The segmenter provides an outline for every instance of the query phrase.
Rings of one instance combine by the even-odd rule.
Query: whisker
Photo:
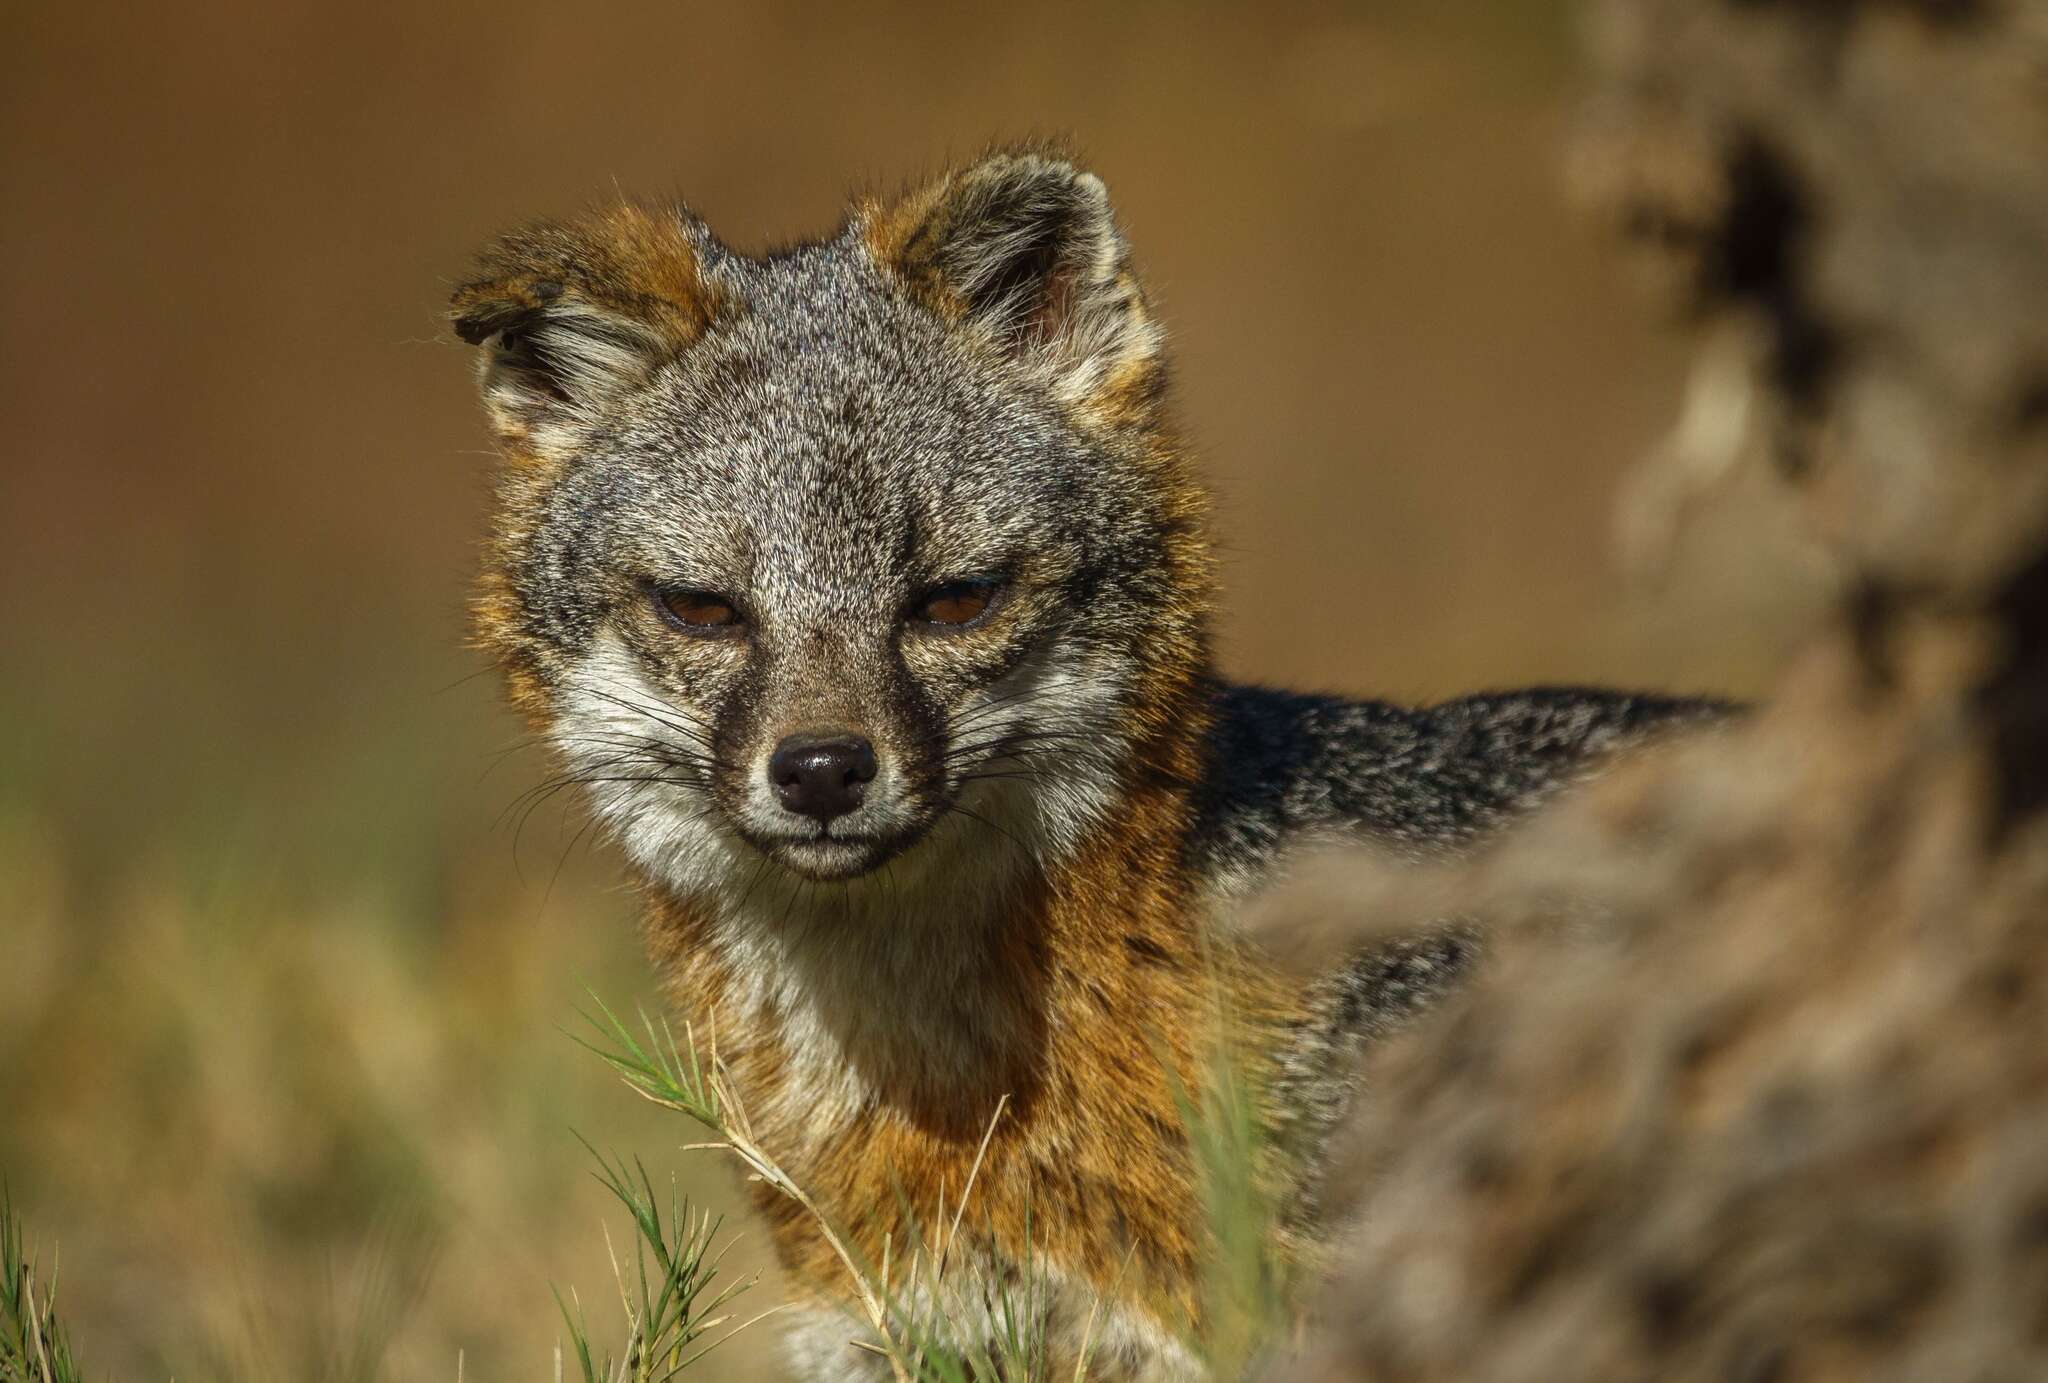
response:
[[[1019,731],[1013,733],[993,736],[952,746],[941,757],[948,761],[1002,746],[1051,745],[1072,742],[1099,744],[1101,735],[1080,732]]]
[[[610,775],[575,777],[544,785],[546,789],[526,802],[513,829],[513,853],[517,859],[525,825],[546,801],[567,788],[579,786],[636,785],[666,784],[672,786],[691,786],[686,781],[663,775]]]
[[[690,740],[705,749],[715,751],[715,747],[701,725],[689,723],[695,719],[689,712],[657,697],[654,703],[658,710],[587,682],[575,684],[589,694],[645,718]],[[666,711],[671,715],[662,715],[659,711]],[[671,716],[684,718],[674,720]]]
[[[499,669],[495,663],[488,663],[434,690],[434,695],[444,695],[482,677],[496,673]]]
[[[949,803],[946,809],[947,813],[960,815],[977,822],[1001,835],[1021,850],[1026,847],[1015,836],[988,818],[955,802]]]
[[[1063,681],[1019,689],[983,702],[970,709],[954,721],[956,729],[971,725],[998,710],[1026,705],[1083,684],[1083,679],[1068,679]]]
[[[515,850],[519,832],[534,812],[550,798],[571,787],[626,783],[663,784],[679,787],[696,787],[702,784],[669,773],[653,772],[642,774],[609,774],[597,770],[625,766],[621,764],[592,764],[576,771],[556,776],[528,789],[513,800],[500,814],[493,829],[502,827],[506,819],[516,811],[521,812],[515,831]],[[652,765],[657,769],[668,765]]]
[[[587,740],[565,740],[563,744],[591,746],[618,750],[617,754],[606,757],[613,759],[638,757],[678,767],[690,767],[704,769],[718,769],[726,767],[721,761],[656,740],[649,740],[638,742],[591,739]],[[602,763],[607,759],[593,759],[585,762]]]
[[[547,907],[564,866],[578,844],[588,835],[595,823],[595,818],[587,819],[562,852],[551,874],[542,898],[540,906],[543,910]]]
[[[649,738],[643,742],[649,748],[659,747],[665,754],[675,758],[692,760],[710,768],[729,769],[710,740],[697,728],[683,721],[659,714],[645,706],[588,683],[576,684],[594,697],[646,719],[656,725],[682,737],[696,747],[692,749],[683,749],[665,740]],[[578,738],[595,743],[615,742],[632,743],[634,738],[594,732],[583,732],[578,736],[566,737],[572,743]],[[679,708],[667,707],[678,715],[687,715]]]
[[[747,902],[756,888],[765,876],[771,862],[765,854],[760,857],[753,875],[746,889],[741,896],[736,911],[744,911]]]

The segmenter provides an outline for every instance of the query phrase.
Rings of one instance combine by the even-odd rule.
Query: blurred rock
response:
[[[1476,864],[1458,901],[1493,924],[1492,957],[1476,985],[1446,1012],[1376,1052],[1339,1183],[1356,1216],[1305,1356],[1276,1371],[1287,1380],[1962,1380],[2048,1377],[2048,515],[2048,12],[2037,5],[1860,0],[1607,0],[1592,11],[1598,77],[1572,175],[1590,204],[1619,228],[1700,327],[1699,383],[1679,431],[1648,460],[1624,507],[1628,544],[1652,554],[1716,485],[1761,466],[1837,565],[1842,600],[1789,663],[1767,707],[1737,731],[1633,765]],[[1287,922],[1329,948],[1343,892],[1325,874]]]

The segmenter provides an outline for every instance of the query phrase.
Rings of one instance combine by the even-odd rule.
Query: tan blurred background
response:
[[[548,1283],[577,1286],[595,1322],[612,1320],[602,1200],[571,1129],[733,1207],[731,1183],[674,1151],[690,1132],[633,1100],[563,1036],[586,984],[627,1005],[649,995],[612,863],[551,806],[514,834],[519,795],[545,772],[512,723],[462,642],[464,597],[489,467],[463,350],[439,323],[444,294],[470,251],[507,222],[625,191],[681,193],[741,248],[827,230],[851,184],[896,181],[1002,136],[1069,133],[1108,181],[1179,347],[1179,397],[1225,502],[1228,669],[1241,676],[1419,700],[1490,684],[1580,678],[1737,693],[1762,687],[1797,612],[1762,598],[1788,555],[1695,535],[1655,589],[1620,579],[1609,556],[1615,483],[1677,410],[1681,346],[1563,199],[1559,147],[1576,98],[1572,11],[1526,0],[995,8],[893,6],[213,3],[173,8],[25,0],[0,12],[0,881],[0,1170],[38,1237],[63,1242],[63,1290],[88,1363],[123,1377],[355,1377],[347,1350],[372,1337],[396,1378],[541,1377],[558,1330]],[[760,1342],[734,1347],[729,1376],[751,1376]]]

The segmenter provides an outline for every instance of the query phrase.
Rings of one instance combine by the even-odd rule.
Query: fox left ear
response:
[[[483,349],[479,382],[487,414],[501,441],[518,452],[547,456],[572,450],[579,429],[603,416],[607,406],[639,386],[702,334],[716,306],[703,268],[719,252],[708,230],[681,208],[620,205],[570,221],[535,223],[504,236],[481,256],[475,276],[455,290],[450,315],[456,336]]]
[[[1149,314],[1101,179],[1058,158],[1029,151],[991,155],[888,206],[868,205],[859,210],[861,233],[873,257],[933,309],[971,329],[1011,358],[1043,370],[1058,396],[1078,404],[1131,393],[1148,399],[1155,390],[1161,333]]]

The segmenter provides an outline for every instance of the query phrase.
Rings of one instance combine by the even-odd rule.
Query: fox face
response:
[[[1132,760],[1149,683],[1188,676],[1202,662],[1208,584],[1198,491],[1184,473],[1163,418],[1158,341],[1098,180],[1056,159],[1027,154],[996,156],[889,204],[859,204],[836,236],[758,260],[730,252],[684,210],[625,208],[507,236],[455,298],[457,333],[483,346],[482,393],[505,454],[499,520],[478,612],[484,637],[510,669],[514,688],[629,853],[658,877],[685,888],[753,887],[767,871],[825,883],[916,871],[956,848],[1071,846],[1107,809]]]

